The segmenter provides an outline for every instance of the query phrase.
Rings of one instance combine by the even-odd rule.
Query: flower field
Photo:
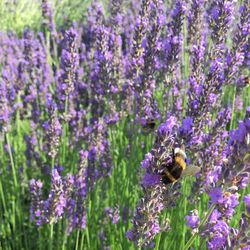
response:
[[[0,250],[62,250],[124,250],[140,249],[173,250],[250,250],[250,245],[250,35],[250,0],[220,0],[147,0],[71,1],[67,0],[5,1],[0,2],[0,239]]]

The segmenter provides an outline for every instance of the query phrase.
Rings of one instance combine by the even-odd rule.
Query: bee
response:
[[[150,119],[150,121],[149,119],[143,127],[143,131],[149,133],[147,132],[151,132],[156,127],[156,123],[154,119]]]
[[[245,76],[247,77],[244,78],[244,80],[246,83],[246,85],[250,86],[250,77]]]
[[[162,183],[166,184],[174,183],[180,179],[181,177],[186,176],[194,175],[199,172],[200,168],[195,166],[187,166],[186,160],[187,158],[184,147],[179,148],[179,147],[173,149],[172,162],[169,164],[163,162],[162,165],[164,169],[162,175],[161,179]]]

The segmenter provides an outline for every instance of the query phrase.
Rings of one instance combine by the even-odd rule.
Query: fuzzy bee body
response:
[[[152,130],[155,128],[156,124],[154,120],[150,121],[146,124],[146,127]]]
[[[164,169],[162,175],[161,179],[163,183],[167,185],[168,184],[176,182],[182,175],[183,172],[186,168],[186,155],[183,149],[177,148],[175,148],[173,154],[173,158],[172,163],[168,164],[164,163],[162,165]]]
[[[172,157],[172,161],[169,163],[169,161],[165,161],[163,160],[160,165],[162,170],[161,175],[161,182],[166,185],[169,184],[177,182],[181,177],[191,176],[195,176],[201,169],[200,167],[192,165],[187,165],[186,161],[187,157],[183,146],[180,148],[176,147],[173,151]]]
[[[145,125],[143,127],[143,131],[147,133],[153,131],[155,129],[156,125],[156,124],[155,120],[151,119],[152,120],[147,121]]]

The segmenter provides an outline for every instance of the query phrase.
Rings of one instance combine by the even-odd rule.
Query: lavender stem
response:
[[[203,227],[203,226],[207,221],[209,217],[212,213],[214,209],[216,206],[216,204],[212,204],[208,210],[206,214],[203,218],[201,222],[199,227],[198,228],[197,232],[194,234],[192,236],[186,244],[183,249],[184,250],[188,250],[192,245],[194,241],[198,235],[199,233],[199,229]]]
[[[10,158],[11,164],[13,175],[14,183],[14,187],[17,188],[17,182],[16,173],[15,166],[12,153],[10,141],[9,137],[9,133],[6,133],[6,137],[8,148],[8,150]]]

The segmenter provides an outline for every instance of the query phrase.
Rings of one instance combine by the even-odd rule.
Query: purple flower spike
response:
[[[42,7],[43,24],[47,26],[48,28],[48,29],[54,37],[57,37],[57,34],[55,22],[53,14],[53,12],[50,5],[48,0],[42,0],[41,8]]]
[[[186,216],[187,223],[186,221],[187,226],[192,227],[190,228],[194,229],[198,228],[199,224],[199,222],[198,211],[196,210],[193,211],[192,212],[191,210],[190,215]]]
[[[248,194],[249,195],[245,195],[244,198],[244,202],[245,202],[247,207],[250,208],[250,195]]]
[[[222,203],[223,201],[223,196],[222,192],[220,188],[216,188],[212,190],[209,195],[210,195],[212,203]]]
[[[229,226],[225,223],[227,222],[222,221],[218,221],[211,229],[211,239],[207,242],[208,249],[215,250],[219,249],[224,246],[225,243],[229,234]]]
[[[157,175],[146,173],[143,180],[142,184],[145,186],[153,186],[159,184],[161,179],[160,175]]]

